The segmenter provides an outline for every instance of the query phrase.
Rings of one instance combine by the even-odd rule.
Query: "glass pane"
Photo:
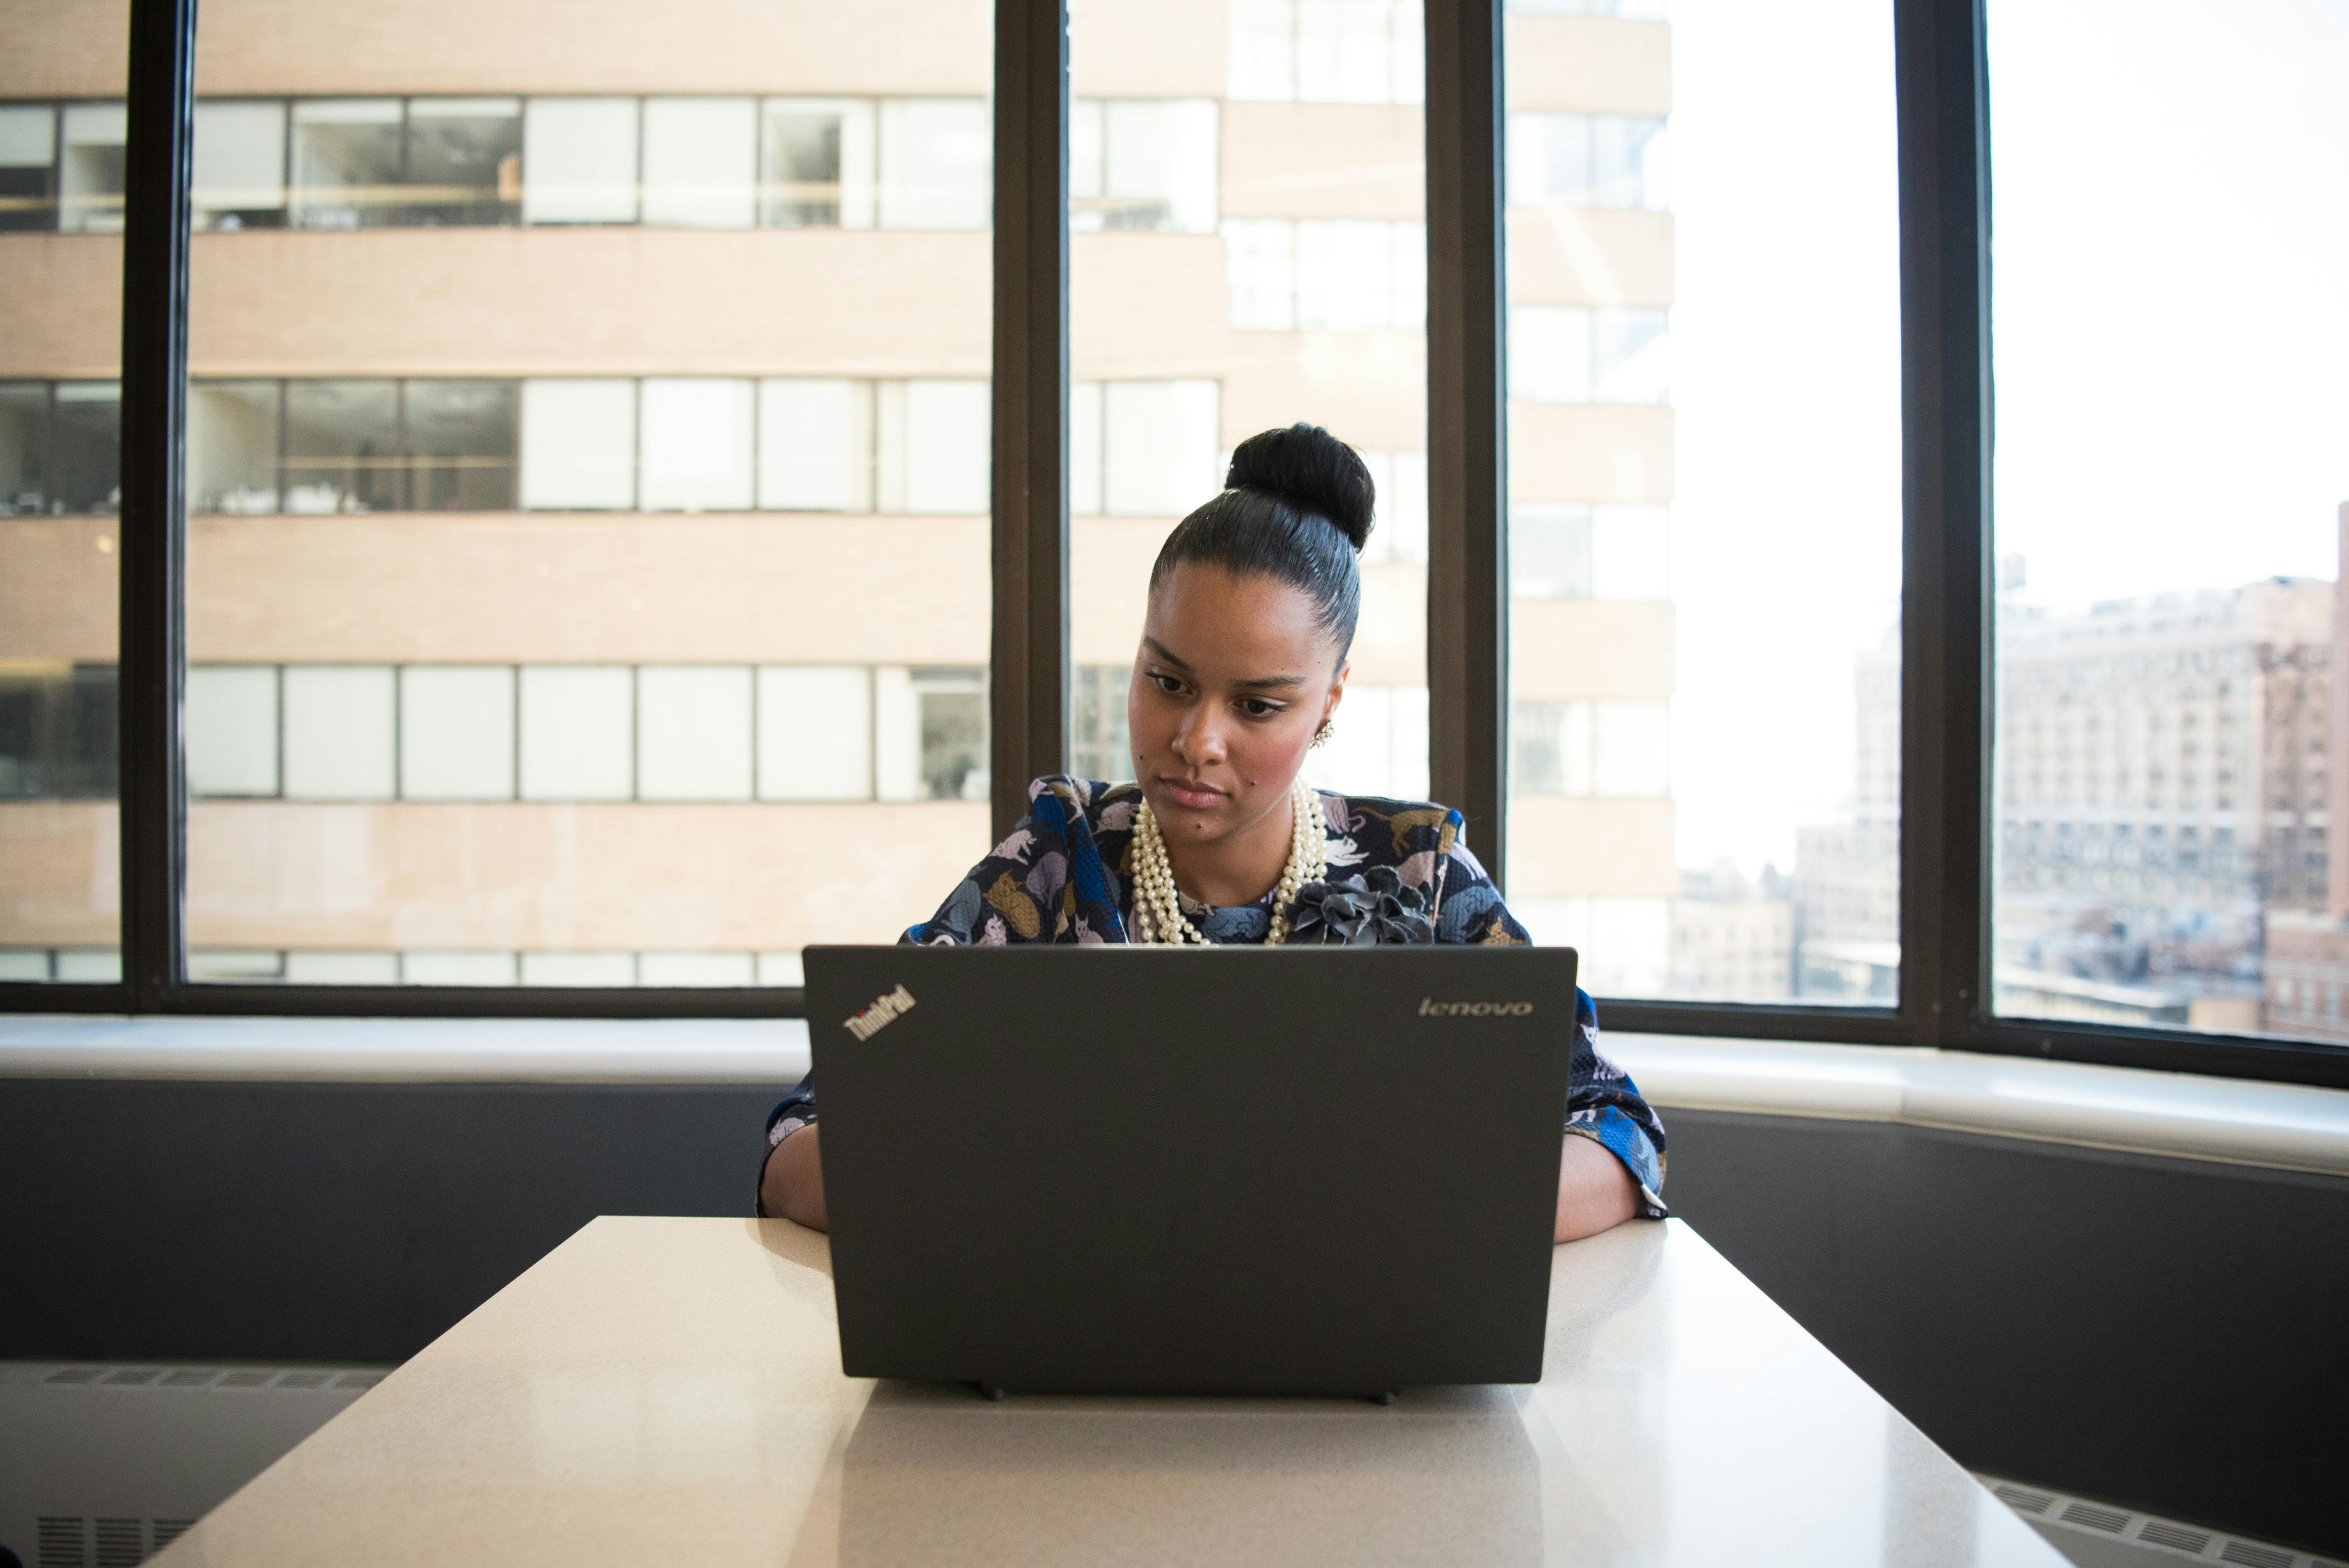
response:
[[[1899,387],[1892,7],[1879,0],[1813,0],[1761,7],[1723,0],[1513,0],[1506,15],[1511,647],[1509,903],[1537,940],[1578,946],[1585,985],[1603,996],[1893,1004],[1898,987]]]
[[[988,844],[990,8],[979,0],[895,0],[880,14],[703,3],[552,38],[527,7],[415,0],[395,8],[207,0],[200,37],[189,450],[189,964],[198,980],[254,984],[585,986],[797,985],[807,943],[888,940],[929,913]],[[58,455],[40,482],[100,499],[98,374],[74,360],[0,387],[0,406]],[[0,164],[41,129],[0,118]],[[32,706],[0,695],[0,728],[33,729]]]
[[[1152,562],[1172,525],[1220,491],[1231,449],[1257,431],[1303,421],[1324,426],[1363,455],[1378,489],[1374,527],[1362,557],[1363,604],[1332,744],[1310,753],[1306,776],[1322,788],[1422,799],[1429,790],[1424,628],[1426,532],[1423,18],[1409,0],[1244,0],[1223,12],[1220,26],[1174,26],[1146,5],[1081,0],[1071,10],[1072,412],[1070,435],[1074,537],[1072,765],[1095,779],[1132,777],[1126,703]]]
[[[2329,754],[2343,659],[2336,579],[2349,514],[2349,305],[2339,282],[2349,224],[2349,18],[2340,5],[2271,0],[2174,5],[2148,29],[2141,11],[2100,0],[1993,4],[1989,19],[1995,146],[1997,714],[1994,749],[1993,1006],[2008,1016],[2089,1019],[2349,1043],[2349,858],[2331,853],[2329,830],[2349,818],[2349,776]],[[2186,297],[2253,294],[2273,330],[2153,331]],[[2170,216],[2179,191],[2207,192],[2224,222],[2178,225]]]
[[[73,0],[14,13],[0,61],[0,984],[119,980],[117,585],[119,438],[119,349],[127,7],[120,0]]]

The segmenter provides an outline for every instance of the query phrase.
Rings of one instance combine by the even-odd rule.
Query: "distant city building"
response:
[[[1899,853],[1900,767],[1900,661],[1896,627],[1875,647],[1855,656],[1855,784],[1852,806],[1842,822],[1797,828],[1794,896],[1798,965],[1794,994],[1806,998],[1889,1003],[1896,1001],[1899,956]]]
[[[2202,1016],[2240,1018],[2219,1002],[2260,995],[2265,925],[2277,913],[2322,910],[2327,892],[2327,767],[2333,583],[2281,577],[2232,590],[2172,593],[2101,603],[2084,615],[2059,616],[2010,605],[2001,614],[1996,823],[1997,951],[2001,1007],[2039,1012],[2049,975],[2137,989],[2142,999],[2084,1016],[2165,1016],[2182,1002]]]
[[[1742,876],[1733,861],[1722,861],[1709,872],[1682,872],[1682,896],[1674,902],[1671,936],[1671,993],[1675,998],[1726,1001],[1783,998],[1792,994],[1795,912],[1786,881],[1773,868],[1766,868],[1757,882]]]

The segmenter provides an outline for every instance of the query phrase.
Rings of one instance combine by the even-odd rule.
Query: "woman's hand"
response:
[[[1596,1234],[1635,1216],[1640,1211],[1638,1191],[1625,1165],[1595,1140],[1569,1133],[1563,1138],[1553,1243],[1563,1243]]]
[[[783,1217],[817,1231],[828,1230],[828,1218],[819,1148],[820,1126],[808,1126],[787,1137],[771,1151],[764,1167],[761,1185],[761,1209],[769,1217]]]

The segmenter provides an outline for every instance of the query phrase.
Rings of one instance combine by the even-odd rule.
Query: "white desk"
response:
[[[783,1222],[605,1217],[585,1227],[155,1558],[160,1563],[852,1564],[1012,1563],[1679,1564],[1713,1568],[1764,1564],[2063,1564],[2058,1555],[1679,1222],[1633,1224],[1556,1252],[1546,1380],[1536,1387],[1406,1391],[1400,1402],[1019,1398],[992,1406],[962,1390],[851,1380],[840,1376],[825,1239]]]

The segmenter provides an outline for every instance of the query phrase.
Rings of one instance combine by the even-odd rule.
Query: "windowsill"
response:
[[[26,1015],[0,1017],[0,1077],[68,1077],[239,1080],[790,1084],[803,1077],[809,1058],[806,1026],[801,1019],[475,1019],[149,1016]]]
[[[1659,1107],[1903,1124],[2269,1168],[2349,1175],[2349,1091],[1960,1052],[1617,1033],[1605,1045]],[[657,1083],[787,1086],[804,1074],[809,1056],[805,1022],[790,1019],[672,1020],[202,1018],[17,1015],[0,1017],[0,1076],[284,1081]]]
[[[1898,1123],[2080,1146],[2332,1174],[2349,1174],[2349,1090],[1934,1049],[1617,1033],[1602,1045],[1659,1107]]]

